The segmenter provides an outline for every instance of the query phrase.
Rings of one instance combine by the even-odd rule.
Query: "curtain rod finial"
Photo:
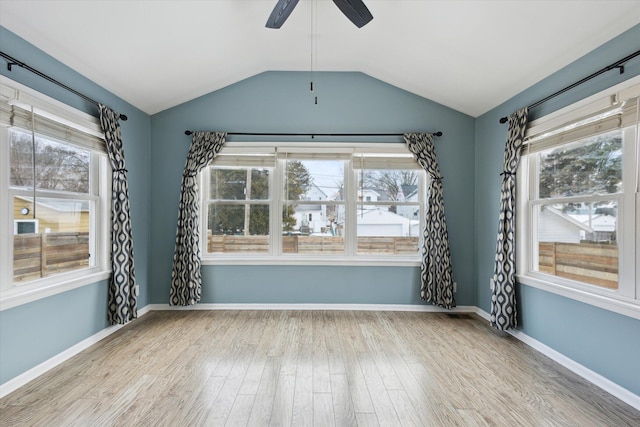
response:
[[[444,134],[440,131],[436,132],[433,135],[437,137],[439,137],[443,135]]]
[[[502,124],[506,123],[508,120],[508,118],[507,117],[503,117],[498,121]]]
[[[183,133],[188,136],[193,134],[193,132],[189,130],[187,130]]]
[[[126,115],[122,114],[120,114],[120,119],[124,121],[127,121],[128,119],[128,117]]]

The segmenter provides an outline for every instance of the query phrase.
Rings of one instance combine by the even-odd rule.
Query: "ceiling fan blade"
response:
[[[287,19],[297,4],[299,0],[279,0],[269,17],[267,21],[266,26],[268,28],[276,29],[280,28]]]
[[[333,0],[333,1],[348,19],[352,22],[359,28],[363,27],[374,18],[368,9],[364,4],[362,0]]]

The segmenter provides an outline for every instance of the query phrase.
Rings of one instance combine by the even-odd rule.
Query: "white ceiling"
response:
[[[280,30],[267,29],[264,25],[277,0],[119,1],[0,0],[0,24],[67,65],[147,113],[153,114],[262,72],[274,70],[358,71],[475,117],[480,115],[640,22],[640,1],[507,1],[436,1],[364,0],[375,19],[359,30],[328,0],[302,0]]]

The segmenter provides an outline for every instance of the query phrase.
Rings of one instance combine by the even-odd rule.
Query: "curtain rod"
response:
[[[0,55],[7,61],[7,67],[8,71],[12,71],[12,66],[16,65],[26,70],[31,72],[48,81],[55,84],[93,104],[97,107],[99,104],[98,102],[75,90],[45,74],[18,60],[12,57],[5,53],[0,51]],[[124,121],[128,119],[126,115],[120,114],[120,119]]]
[[[389,133],[262,133],[240,132],[227,132],[226,135],[247,136],[307,136],[313,138],[316,136],[335,137],[367,137],[388,136],[403,137],[405,134]],[[440,131],[431,134],[438,137],[444,134]],[[194,131],[186,130],[184,135],[192,135]]]
[[[528,106],[528,110],[538,106],[557,96],[562,94],[594,78],[613,69],[619,69],[620,74],[624,74],[624,64],[628,61],[640,55],[640,49],[630,55],[617,61],[614,63],[560,90]],[[503,117],[499,120],[502,125],[508,121],[508,117]]]

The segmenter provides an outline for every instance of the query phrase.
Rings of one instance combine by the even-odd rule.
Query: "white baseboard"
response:
[[[519,330],[507,330],[509,334],[558,363],[573,372],[636,409],[640,410],[640,397],[610,380],[580,364],[543,343],[531,337]],[[475,313],[490,322],[490,314],[475,306]]]
[[[478,308],[474,306],[460,306],[450,310],[431,305],[395,304],[309,304],[302,303],[284,304],[279,303],[275,304],[266,304],[262,303],[250,304],[241,303],[217,304],[207,304],[205,303],[188,306],[172,306],[168,304],[151,304],[147,307],[154,311],[173,310],[282,310],[304,310],[347,311],[410,311],[414,312],[471,313],[475,313]]]
[[[475,311],[476,314],[484,319],[488,321],[490,321],[490,314],[478,307],[474,307]]]
[[[4,397],[31,381],[74,356],[105,338],[123,327],[125,325],[113,325],[106,328],[65,350],[14,378],[0,385],[0,398]],[[150,311],[149,304],[138,311],[138,318],[139,318]]]

